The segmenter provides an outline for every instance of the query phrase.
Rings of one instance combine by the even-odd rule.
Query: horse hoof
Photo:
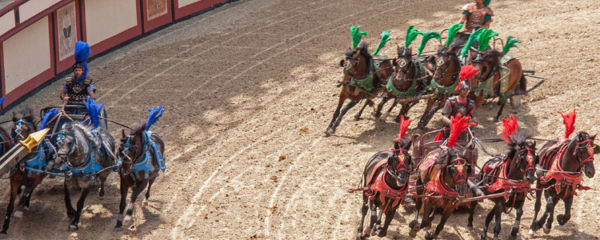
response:
[[[127,225],[132,221],[132,217],[130,215],[126,215],[123,220],[123,225]]]
[[[17,218],[22,218],[23,216],[23,212],[19,210],[18,210],[14,212],[13,216]]]
[[[409,236],[413,238],[415,238],[417,234],[417,231],[412,230],[410,231],[409,232]]]
[[[528,234],[531,238],[532,237],[535,235],[535,231],[532,229],[531,228],[528,232]]]
[[[434,239],[433,233],[432,235],[431,232],[426,232],[425,237],[426,240],[430,240]]]
[[[354,116],[354,120],[357,121],[361,120],[360,119],[360,117],[358,116]]]
[[[78,226],[74,224],[70,224],[69,226],[69,230],[72,231],[77,231],[78,230]]]
[[[549,234],[551,232],[551,228],[544,227],[543,230],[545,234]]]
[[[376,232],[378,237],[385,237],[387,234],[387,232],[382,229],[378,229]]]
[[[561,225],[567,224],[565,223],[569,220],[565,218],[565,215],[561,214],[559,215],[557,215],[557,222]]]

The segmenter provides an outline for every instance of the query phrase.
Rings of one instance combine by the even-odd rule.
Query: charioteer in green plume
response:
[[[472,3],[466,4],[462,9],[461,17],[458,23],[460,24],[464,24],[465,29],[464,30],[465,33],[470,33],[480,28],[489,28],[492,21],[493,12],[489,6],[491,0],[476,0]]]
[[[361,41],[362,36],[367,35],[367,32],[360,32],[360,26],[353,26],[350,28],[354,47],[345,52],[345,59],[340,61],[340,66],[344,68],[343,73],[343,79],[340,85],[342,88],[339,96],[338,105],[335,111],[332,119],[327,129],[323,135],[326,137],[334,133],[342,118],[348,110],[358,104],[362,99],[366,99],[365,104],[353,118],[359,119],[364,109],[367,105],[374,106],[372,99],[381,91],[381,83],[391,75],[393,71],[393,67],[390,60],[383,56],[376,56],[385,45],[390,39],[390,31],[385,31],[381,34],[382,38],[378,47],[372,54],[369,53],[367,44]],[[351,99],[351,102],[342,108],[346,99]]]

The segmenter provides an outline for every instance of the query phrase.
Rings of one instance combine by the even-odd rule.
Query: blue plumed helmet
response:
[[[82,77],[79,79],[73,79],[79,82],[84,80],[87,76],[88,71],[87,60],[88,58],[91,54],[91,50],[89,44],[85,42],[81,41],[77,41],[75,45],[75,52],[74,57],[76,62],[73,67],[73,71],[76,68],[83,68],[84,70]]]

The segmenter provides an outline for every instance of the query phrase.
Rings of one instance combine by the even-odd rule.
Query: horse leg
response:
[[[571,215],[571,209],[573,201],[573,194],[569,195],[563,200],[565,204],[565,213],[564,215],[562,214],[557,215],[556,219],[560,225],[564,225],[570,219]]]
[[[537,224],[537,221],[536,223],[538,213],[541,208],[541,199],[542,189],[539,188],[539,186],[537,186],[536,191],[536,201],[534,207],[534,214],[532,218],[532,223],[530,227],[529,233],[527,233],[531,236],[535,234],[533,233],[538,230],[540,228]]]
[[[410,230],[409,235],[414,238],[416,237],[416,233],[420,230],[420,225],[418,225],[418,220],[420,211],[423,203],[421,198],[416,198],[415,201],[415,208],[416,208],[414,220],[409,223],[409,226]],[[421,195],[424,191],[423,184],[419,175],[415,184],[416,186],[416,193],[417,195]]]
[[[28,199],[32,193],[33,187],[31,184],[27,184],[25,189],[22,194],[16,209],[15,214],[14,212],[14,217],[21,218],[23,215],[23,211],[24,207],[28,201]]]
[[[433,234],[432,234],[428,231],[425,236],[425,239],[429,240],[434,239],[436,238],[443,229],[446,222],[449,217],[453,212],[454,210],[454,206],[451,205],[451,203],[446,203],[445,206],[446,204],[447,211],[443,213],[442,217]]]
[[[400,111],[398,115],[395,119],[395,121],[399,123],[401,119],[401,116],[404,116],[406,120],[408,118],[407,114],[412,107],[418,103],[418,101],[412,101],[414,102],[404,103],[403,103]]]
[[[99,196],[102,197],[105,195],[105,184],[108,174],[104,175],[100,175],[99,180],[100,178],[100,183]]]
[[[435,214],[434,209],[434,207],[433,207],[430,199],[425,199],[423,205],[423,213],[420,228],[423,229],[427,229],[431,227],[431,222],[433,219],[434,218],[430,215],[433,213]]]
[[[441,104],[442,102],[434,101],[430,107],[428,101],[428,105],[421,118],[417,127],[417,129],[422,130],[423,130],[425,126],[426,126],[437,111],[442,107]]]
[[[155,177],[151,177],[149,181],[148,187],[145,195],[145,199],[144,199],[143,203],[146,207],[149,203],[149,200],[151,187],[154,182],[156,178]]]
[[[546,199],[546,207],[545,211],[538,221],[536,223],[537,230],[538,229],[543,227],[546,222],[547,218],[549,217],[551,218],[547,220],[549,221],[551,227],[551,225],[553,214],[552,214],[554,210],[556,202],[554,197],[553,196],[553,195],[557,195],[553,188],[551,188],[544,191]],[[551,228],[545,227],[544,226],[544,231],[545,233],[549,233],[550,229]]]
[[[498,203],[497,203],[499,200],[494,199],[494,206],[487,215],[485,221],[484,227],[482,232],[481,235],[481,239],[483,240],[487,239],[487,233],[489,225],[493,217],[495,212],[498,207]]]
[[[381,118],[380,117],[381,115],[381,110],[382,110],[384,105],[390,100],[390,97],[386,94],[381,101],[377,106],[376,113],[375,111],[374,116],[375,118],[379,118],[381,119],[379,120],[385,120],[385,118]],[[394,105],[396,102],[396,100],[394,100]]]
[[[73,231],[78,229],[78,225],[82,211],[84,207],[85,200],[90,190],[91,186],[88,185],[83,188],[81,194],[77,203],[77,211],[75,216],[73,220],[69,226],[69,229]]]
[[[494,121],[497,122],[498,122],[501,115],[506,104],[506,99],[501,98],[499,103],[500,107],[495,117],[494,116]]]
[[[64,185],[65,203],[68,217],[75,217],[76,213],[75,209],[73,208],[70,196],[70,189],[65,179]]]
[[[515,203],[516,215],[514,224],[511,231],[511,239],[516,239],[517,234],[518,234],[520,223],[521,218],[523,214],[523,207],[525,200],[525,194],[527,193],[520,193],[517,195],[519,200],[515,199]]]
[[[386,120],[389,116],[390,115],[392,110],[395,108],[398,103],[398,99],[396,98],[394,98],[394,102],[393,103],[388,109],[384,115],[379,119],[382,120]]]
[[[126,177],[122,176],[120,176],[120,191],[121,197],[119,207],[119,213],[115,227],[115,231],[119,231],[121,228],[123,224],[123,218],[126,205],[126,200],[128,192],[129,186],[126,182]]]
[[[495,216],[495,221],[494,236],[494,240],[497,240],[499,236],[501,229],[501,217],[505,207],[504,204],[505,203],[502,199],[497,202],[497,206]]]
[[[369,235],[364,233],[363,232],[364,220],[367,214],[369,207],[369,201],[368,197],[363,194],[363,204],[361,210],[361,214],[362,212],[361,220],[358,229],[358,234],[361,239],[364,238],[365,238]]]
[[[137,182],[133,190],[130,201],[126,208],[126,214],[123,221],[126,225],[127,224],[132,220],[133,213],[135,208],[135,203],[139,194],[145,189],[148,184],[149,180],[143,180]]]
[[[386,214],[385,221],[383,227],[378,229],[377,231],[377,235],[380,237],[384,237],[387,235],[387,231],[390,224],[396,212],[396,207],[390,207],[388,211],[386,211],[385,216]],[[395,201],[393,200],[388,200],[391,201]]]
[[[5,219],[2,230],[0,233],[0,237],[5,237],[10,224],[10,220],[12,213],[14,209],[14,203],[21,185],[19,181],[19,183],[11,177],[10,186],[10,194],[9,203],[7,207],[5,218]]]
[[[475,209],[477,205],[477,201],[474,201],[470,203],[469,212],[467,228],[468,227],[472,229],[473,227],[473,221]]]
[[[365,236],[369,236],[371,232],[372,231],[377,219],[377,207],[375,201],[376,200],[373,200],[369,202],[370,206],[371,215],[369,227],[365,230]]]
[[[361,117],[364,110],[367,106],[371,106],[375,103],[372,100],[368,99],[365,102],[365,103],[361,108],[357,114],[355,114],[354,119],[356,120],[360,120],[360,116]]]
[[[333,126],[335,121],[339,115],[341,107],[343,106],[343,104],[347,97],[346,96],[344,90],[342,90],[341,94],[340,92],[340,97],[338,101],[338,106],[337,106],[332,119],[328,126],[328,127],[323,135],[323,137],[327,137],[333,132],[330,132]]]
[[[343,117],[347,112],[350,109],[355,106],[358,102],[359,101],[353,101],[344,106],[339,115],[329,130],[328,133],[331,134],[335,133],[336,129],[339,125],[340,124]]]

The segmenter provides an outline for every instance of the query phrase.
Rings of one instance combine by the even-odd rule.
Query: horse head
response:
[[[74,166],[80,166],[86,163],[94,145],[93,138],[89,128],[80,123],[64,123],[57,135],[56,146],[57,144],[57,153],[56,164],[59,166],[67,162]]]
[[[394,61],[394,64],[397,70],[396,73],[395,77],[395,81],[401,82],[408,79],[409,78],[411,78],[411,76],[407,76],[411,66],[412,66],[413,62],[412,61],[412,49],[409,47],[402,47],[398,46],[397,49],[397,57]]]
[[[441,163],[442,171],[446,172],[444,181],[457,192],[461,196],[465,195],[469,191],[469,187],[467,183],[468,178],[472,172],[472,167],[468,163],[466,159],[466,151],[460,151],[454,148],[442,148],[437,162]]]
[[[476,87],[479,82],[485,81],[491,77],[494,73],[500,69],[501,63],[502,53],[496,50],[489,49],[484,51],[477,51],[473,58],[471,62],[478,70],[477,75],[471,79],[471,86]]]
[[[141,157],[143,149],[143,144],[145,124],[143,122],[140,126],[135,129],[132,129],[129,134],[125,134],[125,130],[122,130],[122,136],[119,147],[117,153],[118,157],[122,159],[121,168],[122,173],[126,175],[129,174],[133,164]]]
[[[520,131],[516,133],[510,139],[508,145],[509,149],[509,153],[506,155],[512,160],[511,165],[509,171],[509,176],[511,175],[511,171],[517,170],[524,174],[524,178],[530,185],[533,184],[536,179],[535,174],[535,166],[537,162],[536,151],[536,142],[532,140],[529,140],[530,136],[524,131]]]
[[[433,79],[439,83],[445,85],[450,85],[458,75],[460,68],[460,62],[453,48],[449,48],[442,45],[434,56],[435,68],[433,75]]]
[[[596,135],[591,136],[586,132],[581,131],[577,135],[575,139],[576,143],[576,149],[573,154],[577,156],[577,160],[579,161],[579,166],[583,168],[583,171],[587,177],[592,178],[595,174],[595,169],[593,161],[594,159],[594,154],[598,154],[600,152],[600,148],[594,142]]]
[[[361,78],[366,77],[369,72],[369,65],[372,58],[368,52],[368,44],[361,42],[359,46],[353,49],[348,49],[345,54],[345,59],[340,61],[340,67],[344,67],[344,74],[354,78]]]
[[[407,138],[403,138],[399,141],[395,141],[394,146],[393,155],[388,158],[387,163],[387,171],[396,181],[396,186],[403,186],[407,183],[409,179],[410,173],[415,165],[410,154],[409,155],[409,150],[412,144],[411,140]]]
[[[37,131],[37,127],[34,123],[34,119],[31,108],[26,108],[21,111],[19,115],[14,112],[12,113],[12,117],[13,125],[10,134],[11,138],[15,141],[19,141],[24,140],[28,137],[30,133]]]

